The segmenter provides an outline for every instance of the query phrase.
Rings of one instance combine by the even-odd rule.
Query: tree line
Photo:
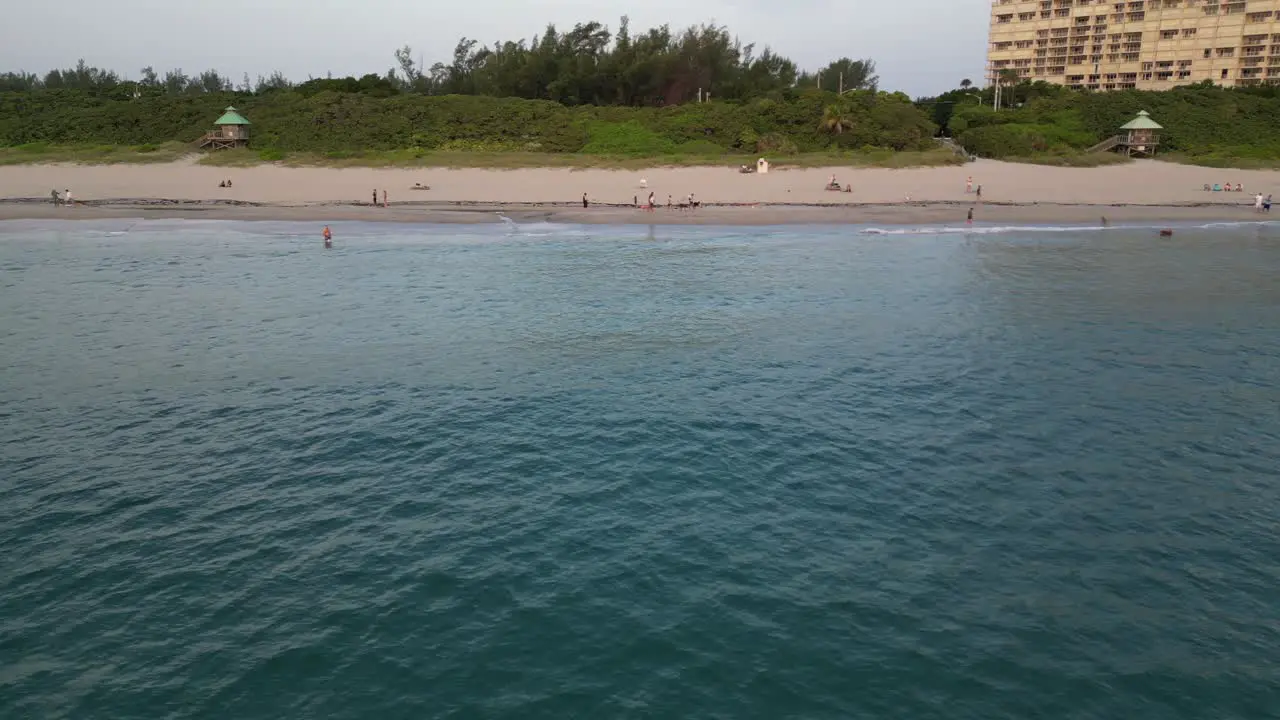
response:
[[[634,33],[624,16],[616,32],[597,21],[576,24],[563,32],[552,25],[530,39],[499,41],[487,46],[466,36],[457,43],[450,58],[428,65],[417,60],[413,48],[407,45],[394,52],[395,65],[384,73],[342,78],[324,77],[294,83],[278,72],[251,80],[247,73],[239,82],[212,69],[191,76],[178,69],[163,71],[143,67],[137,80],[124,79],[119,72],[92,67],[82,60],[73,67],[51,70],[43,76],[25,72],[0,73],[0,92],[69,89],[104,92],[120,95],[197,94],[235,92],[254,95],[292,89],[304,92],[334,90],[386,96],[395,94],[468,95],[553,101],[563,105],[636,106],[674,105],[707,98],[741,101],[780,96],[787,91],[809,88],[828,90],[877,90],[879,81],[874,60],[842,57],[815,71],[803,71],[791,60],[766,47],[743,43],[723,26],[705,23],[674,32],[668,25]]]

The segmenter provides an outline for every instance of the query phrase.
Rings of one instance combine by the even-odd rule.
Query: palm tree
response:
[[[846,107],[841,104],[834,104],[825,106],[820,124],[821,129],[836,134],[840,134],[851,125],[850,115]]]
[[[967,78],[960,80],[960,87],[966,90],[972,86],[972,81]]]
[[[1022,77],[1017,70],[1010,68],[1001,69],[997,74],[996,79],[997,84],[1008,87],[1012,89],[1022,81]],[[1009,98],[1007,104],[1012,106],[1015,99],[1013,92],[1010,92]],[[1007,103],[1001,102],[1002,106]]]

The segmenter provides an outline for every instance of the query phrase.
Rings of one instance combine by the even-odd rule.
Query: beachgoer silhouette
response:
[[[375,206],[378,204],[377,199],[377,188],[372,191],[372,199],[371,204]]]
[[[51,195],[52,201],[55,206],[59,204],[60,199],[60,195],[56,189],[51,189]]]
[[[972,207],[968,209],[967,218],[967,223],[972,225],[974,214],[974,210]]]
[[[327,249],[332,247],[332,234],[329,226],[324,226],[322,234],[324,247]]]
[[[588,198],[586,193],[584,193],[582,199],[582,204],[584,208],[588,208],[589,207],[589,203]]]

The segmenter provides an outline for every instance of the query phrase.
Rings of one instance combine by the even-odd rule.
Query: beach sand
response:
[[[327,221],[347,220],[417,222],[500,222],[498,212],[514,219],[616,224],[961,223],[972,206],[980,223],[1098,223],[1104,216],[1113,222],[1219,220],[1256,220],[1252,194],[1280,192],[1280,172],[1224,170],[1149,161],[1095,168],[1059,168],[987,161],[945,168],[881,169],[820,168],[742,175],[729,168],[658,168],[638,171],[548,169],[449,169],[291,168],[267,165],[248,168],[213,168],[186,161],[171,164],[95,166],[47,165],[0,167],[0,218],[190,217],[216,219]],[[73,190],[77,208],[54,207],[48,197],[52,188]],[[694,211],[665,208],[669,196],[678,204],[692,192],[704,206]],[[1243,183],[1244,193],[1204,192],[1204,183]],[[823,191],[832,173],[843,184],[853,184],[853,193]],[[372,190],[388,191],[391,208],[371,207]],[[651,191],[660,207],[653,213],[633,207],[633,200],[643,204]],[[982,202],[964,188],[969,177],[983,190]],[[430,186],[431,190],[411,190],[415,182]],[[218,188],[223,179],[231,179],[233,188]],[[592,207],[580,207],[584,191]]]

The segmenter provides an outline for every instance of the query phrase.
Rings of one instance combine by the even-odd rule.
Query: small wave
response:
[[[1094,225],[1028,225],[994,226],[927,226],[892,228],[878,228],[874,227],[862,229],[859,234],[870,235],[905,236],[958,234],[971,235],[986,235],[1050,233],[1072,233],[1129,230],[1157,230],[1167,228],[1176,228],[1191,230],[1270,226],[1278,223],[1272,221],[1231,221],[1194,224],[1182,223]]]

